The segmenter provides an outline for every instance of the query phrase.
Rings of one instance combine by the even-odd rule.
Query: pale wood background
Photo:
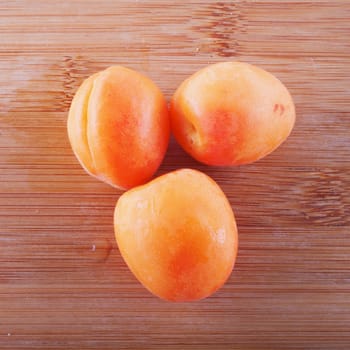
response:
[[[350,349],[350,22],[350,1],[160,1],[21,1],[0,1],[0,349],[307,349]],[[200,165],[185,155],[173,140],[160,173],[181,167],[192,167],[202,170],[217,180],[229,198],[237,218],[240,235],[240,248],[236,267],[227,284],[211,298],[196,303],[174,304],[161,301],[149,294],[128,271],[114,242],[112,222],[113,209],[120,192],[86,175],[71,152],[66,133],[67,111],[76,88],[87,75],[113,64],[123,64],[149,75],[162,88],[168,99],[185,77],[209,63],[237,59],[257,64],[278,76],[289,88],[295,100],[297,111],[297,122],[291,137],[275,153],[252,165],[233,168],[208,167]]]

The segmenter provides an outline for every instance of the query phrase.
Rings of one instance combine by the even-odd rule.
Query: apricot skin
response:
[[[278,79],[268,72],[250,64],[239,62],[224,62],[208,66],[194,74],[182,83],[173,96],[170,109],[171,127],[176,139],[183,148],[198,161],[210,165],[237,165],[250,163],[262,158],[277,148],[289,135],[295,122],[295,110],[292,98],[287,89]]]
[[[151,292],[160,298],[171,301],[188,301],[197,300],[209,296],[224,284],[231,272],[236,258],[238,243],[237,229],[233,212],[227,199],[218,185],[206,175],[198,171],[187,169],[181,169],[159,177],[149,183],[126,192],[119,198],[115,209],[114,220],[115,234],[119,249],[125,261],[138,280]]]
[[[85,170],[90,174],[115,187],[127,189],[144,183],[149,180],[158,168],[165,154],[169,139],[170,128],[167,104],[160,90],[151,80],[137,72],[121,66],[114,66],[93,75],[84,81],[75,94],[70,108],[67,125],[69,139],[74,153]]]

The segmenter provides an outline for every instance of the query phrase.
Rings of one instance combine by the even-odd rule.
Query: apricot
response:
[[[289,136],[295,121],[295,110],[292,98],[287,89],[276,77],[264,70],[250,64],[239,62],[224,62],[208,66],[194,74],[182,83],[178,88],[172,98],[170,110],[171,127],[176,139],[183,148],[198,161],[210,165],[235,165],[251,163],[267,155],[277,148]]]
[[[229,202],[220,188],[211,178],[201,172],[189,169],[181,169],[159,177],[145,185],[137,187],[124,193],[119,199],[116,205],[114,217],[115,236],[122,256],[132,272],[141,283],[151,292],[162,299],[173,301],[189,301],[204,298],[210,295],[223,285],[231,273],[236,258],[238,242],[237,230],[234,215]]]
[[[94,74],[84,81],[77,91],[72,101],[67,122],[69,140],[76,156],[83,167],[88,173],[113,186],[120,188],[130,188],[144,183],[150,179],[160,165],[166,151],[169,139],[170,127],[167,104],[159,88],[148,78],[133,70],[120,66],[112,66],[101,72]]]

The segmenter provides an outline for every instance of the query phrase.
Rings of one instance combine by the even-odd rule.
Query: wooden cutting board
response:
[[[350,19],[350,1],[160,1],[125,0],[111,1],[4,1],[0,6],[0,349],[279,349],[350,349]],[[256,64],[272,72],[284,82],[294,96],[297,112],[297,123],[291,136],[277,151],[255,164],[231,168],[207,167],[194,162],[173,140],[158,174],[182,167],[197,168],[213,177],[227,194],[237,217],[240,236],[240,248],[236,267],[226,285],[212,297],[199,302],[174,304],[159,300],[147,292],[135,279],[122,260],[114,240],[112,218],[114,206],[121,192],[95,180],[83,171],[70,150],[66,132],[67,113],[73,94],[85,77],[112,64],[126,65],[151,77],[169,98],[183,79],[207,64],[227,60],[241,60]]]

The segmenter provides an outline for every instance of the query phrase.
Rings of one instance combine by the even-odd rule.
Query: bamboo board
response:
[[[0,349],[260,349],[350,349],[350,21],[350,1],[184,1],[29,1],[1,1],[0,13]],[[207,167],[192,161],[172,139],[165,161],[157,174],[182,167],[197,168],[213,177],[225,191],[235,211],[240,233],[240,247],[236,267],[227,284],[211,298],[195,303],[173,304],[156,299],[139,284],[127,269],[114,242],[112,216],[115,203],[121,193],[85,174],[72,154],[66,134],[66,118],[72,95],[85,77],[112,64],[126,65],[150,76],[169,98],[183,79],[205,65],[226,60],[240,60],[256,64],[272,72],[286,84],[295,99],[298,123],[288,141],[268,157],[251,165],[232,168]]]

